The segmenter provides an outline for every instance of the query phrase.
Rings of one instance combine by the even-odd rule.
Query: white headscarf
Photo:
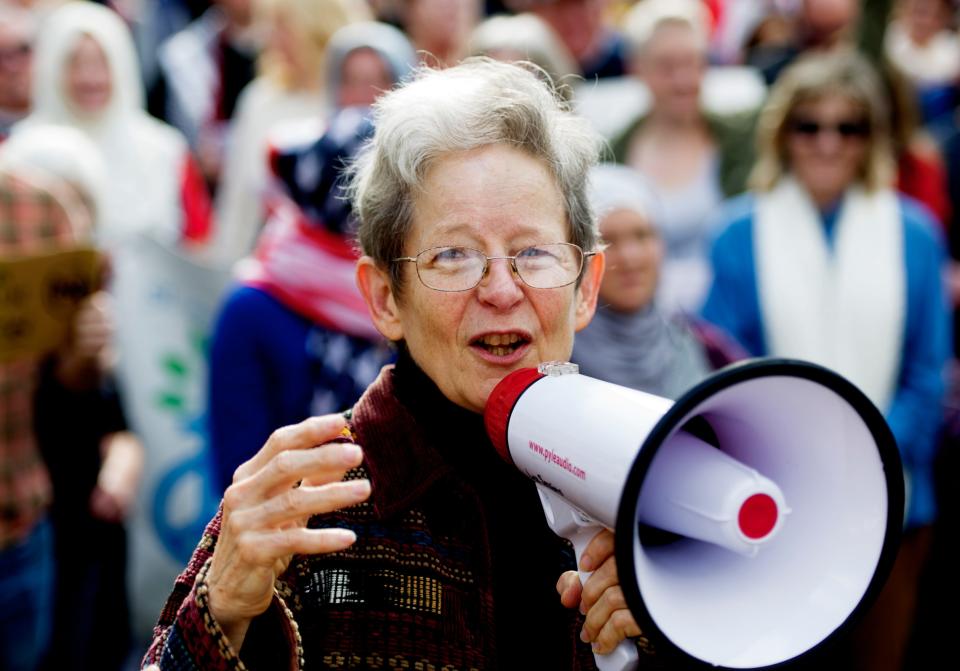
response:
[[[15,171],[22,169],[38,170],[64,180],[77,190],[93,209],[94,220],[103,213],[106,185],[106,168],[98,147],[79,130],[65,125],[36,123],[22,129],[0,146],[0,168]]]
[[[132,233],[146,233],[171,244],[179,238],[183,224],[180,191],[187,152],[186,142],[179,132],[147,115],[143,108],[144,97],[135,48],[128,28],[115,12],[94,2],[71,2],[53,12],[42,25],[36,45],[33,79],[33,112],[13,129],[14,134],[37,124],[60,124],[74,127],[84,132],[98,147],[105,163],[108,183],[104,193],[99,239],[108,246],[113,246]],[[102,49],[111,72],[112,96],[105,110],[93,119],[76,114],[66,97],[64,79],[71,54],[82,36],[91,37]]]
[[[602,163],[591,168],[588,181],[588,199],[598,221],[611,212],[618,210],[629,210],[639,214],[654,225],[660,220],[661,210],[657,195],[650,186],[646,178],[635,170],[624,165],[611,163]]]
[[[572,358],[586,375],[669,398],[675,398],[705,376],[709,370],[709,365],[703,348],[683,321],[664,314],[654,301],[632,313],[617,312],[601,302],[591,323],[576,335]],[[628,210],[639,214],[655,225],[660,213],[656,196],[641,174],[623,165],[601,164],[591,169],[588,185],[588,199],[598,221],[613,211]]]

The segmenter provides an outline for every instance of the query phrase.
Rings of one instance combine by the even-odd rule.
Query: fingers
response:
[[[311,483],[324,484],[341,480],[346,472],[360,463],[362,459],[362,452],[358,446],[346,443],[333,443],[310,449],[291,449],[278,454],[253,476],[232,484],[227,490],[224,499],[226,505],[235,510],[255,501],[260,501],[279,495],[286,495],[290,489],[308,478]]]
[[[291,522],[300,522],[314,515],[330,512],[357,504],[367,499],[371,490],[369,481],[364,479],[344,482],[336,482],[320,486],[303,486],[296,488],[290,488],[254,507],[232,512],[228,522],[241,532],[246,529],[280,528]]]
[[[579,576],[576,571],[568,571],[563,573],[558,581],[556,588],[560,596],[561,604],[567,608],[576,608],[580,602],[581,596],[581,584]]]
[[[612,652],[619,643],[627,637],[640,635],[640,629],[628,608],[619,581],[614,553],[614,534],[608,530],[603,530],[592,539],[582,555],[580,564],[581,570],[593,572],[583,585],[580,600],[580,612],[586,615],[581,635],[582,640],[593,643],[594,651],[600,654]]]
[[[612,591],[608,601],[602,603],[604,611],[608,606],[613,609],[605,612],[589,625],[585,625],[580,637],[587,642],[592,642],[594,651],[600,654],[606,654],[613,651],[625,638],[639,636],[641,631],[626,605],[618,606],[623,600],[622,590],[618,588]],[[602,627],[597,625],[598,619],[603,619]],[[592,633],[599,628],[596,634]]]
[[[283,452],[294,450],[302,450],[328,443],[338,437],[346,426],[346,421],[341,414],[309,418],[298,424],[281,428],[274,432],[260,451],[251,459],[238,468],[234,476],[234,482],[248,478],[262,469],[276,456]],[[362,457],[354,454],[355,462],[351,462],[347,469],[351,468],[359,464]]]
[[[351,546],[356,540],[356,534],[351,530],[335,528],[312,529],[300,527],[244,532],[236,539],[235,548],[240,560],[251,565],[268,565],[278,557],[296,554],[313,554],[337,552]]]
[[[89,296],[82,304],[76,316],[76,325],[78,330],[87,329],[100,331],[112,329],[113,321],[113,309],[112,302],[108,294],[102,290]]]
[[[593,571],[602,564],[609,558],[613,556],[614,550],[614,533],[607,529],[602,529],[591,541],[586,547],[580,560],[580,569],[587,572]]]
[[[594,650],[601,655],[610,652],[627,636],[639,636],[641,632],[627,606],[623,592],[619,584],[614,560],[611,556],[586,582],[580,602],[580,611],[586,615],[585,622],[581,634],[581,640],[594,643]]]
[[[89,506],[91,513],[97,518],[109,522],[119,522],[124,518],[125,510],[121,503],[98,486],[92,490],[89,501]]]
[[[91,360],[95,359],[108,348],[112,340],[114,329],[112,315],[112,304],[108,295],[101,291],[88,296],[81,305],[74,318],[73,327],[73,336],[71,344],[72,355],[85,360]]]
[[[585,614],[592,608],[609,588],[617,586],[619,582],[615,559],[611,556],[595,571],[589,577],[583,586],[580,604],[580,611]]]

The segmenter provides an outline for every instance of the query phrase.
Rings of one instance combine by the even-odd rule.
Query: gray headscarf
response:
[[[676,398],[709,373],[709,366],[701,344],[686,325],[683,317],[671,318],[661,312],[654,301],[632,313],[619,312],[601,303],[590,325],[576,336],[572,358],[579,365],[583,374],[669,398]],[[624,209],[637,212],[655,224],[659,210],[655,195],[640,174],[622,165],[602,164],[591,170],[589,188],[591,205],[599,220],[612,211]]]
[[[401,82],[417,65],[418,59],[415,50],[405,35],[399,30],[388,24],[375,21],[363,21],[349,24],[337,30],[331,38],[327,46],[328,90],[334,93],[339,90],[343,66],[347,56],[355,50],[366,48],[375,51],[388,66],[394,84]]]

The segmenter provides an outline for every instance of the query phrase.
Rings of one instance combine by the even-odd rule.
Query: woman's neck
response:
[[[816,190],[806,187],[809,195],[814,204],[821,213],[832,211],[842,198],[846,188],[836,189],[822,189]]]
[[[646,129],[654,129],[657,134],[680,135],[688,135],[694,133],[700,134],[708,132],[706,123],[702,115],[698,113],[681,116],[660,110],[652,108],[644,125]]]

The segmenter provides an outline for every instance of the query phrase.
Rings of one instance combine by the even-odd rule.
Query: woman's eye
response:
[[[528,266],[535,265],[538,267],[558,262],[557,256],[549,248],[541,247],[530,247],[520,251],[517,255],[518,262]]]
[[[462,262],[468,259],[470,255],[465,248],[457,247],[450,247],[437,250],[432,257],[431,262],[435,264],[446,264]]]

